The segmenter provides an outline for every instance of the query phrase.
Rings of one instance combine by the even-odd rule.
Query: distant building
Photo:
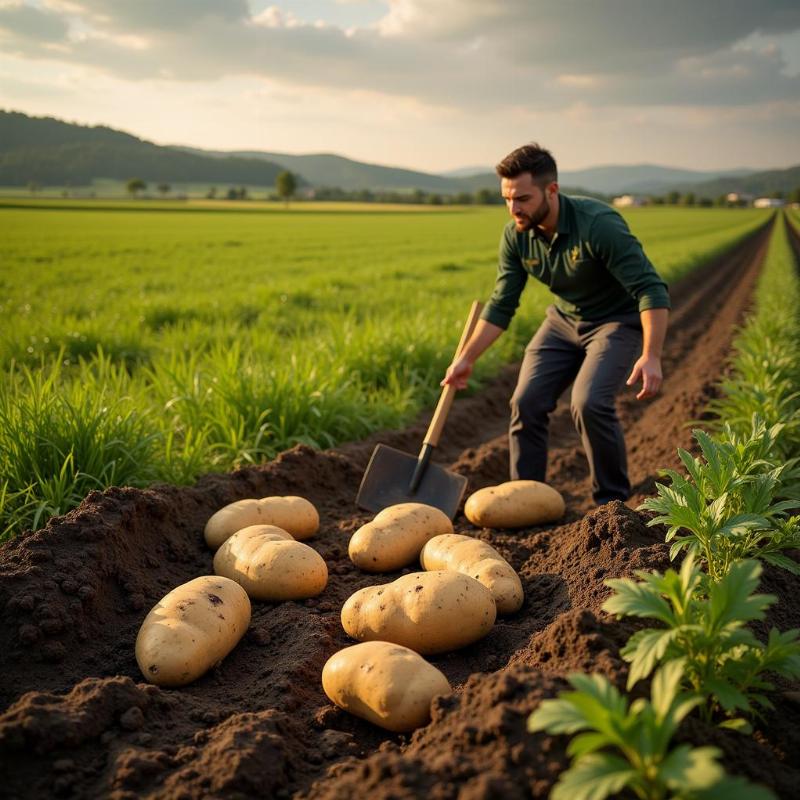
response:
[[[636,207],[646,205],[646,200],[645,198],[632,195],[620,195],[622,196],[615,197],[612,202],[613,206],[621,208],[628,207]]]
[[[757,208],[773,208],[782,207],[786,204],[783,199],[764,197],[754,199],[753,206]]]

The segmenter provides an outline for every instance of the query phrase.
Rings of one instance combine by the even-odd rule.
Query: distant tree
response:
[[[729,205],[728,199],[727,198],[727,194],[724,193],[718,196],[717,196],[714,202],[715,205],[721,207],[725,207]]]
[[[797,187],[790,192],[787,198],[788,202],[793,203],[800,203],[800,187]]]
[[[238,190],[238,199],[240,200],[244,200],[248,199],[248,192],[245,186],[240,186]]]
[[[276,181],[276,190],[279,197],[288,205],[290,200],[295,194],[297,187],[297,180],[292,172],[286,170],[278,174]]]
[[[653,195],[648,198],[648,203],[652,205],[656,205],[660,206],[665,204],[665,198],[660,195]]]
[[[234,187],[230,187],[226,193],[226,198],[229,200],[234,200],[238,199],[238,190]]]
[[[216,198],[217,194],[217,187],[215,186],[211,186],[213,187],[210,187],[206,194],[206,198],[208,199],[212,199]]]
[[[713,202],[711,198],[701,197],[696,203],[701,207],[713,207]]]
[[[414,189],[410,196],[412,203],[419,204],[425,203],[427,197],[426,192],[420,189]]]
[[[785,199],[785,193],[781,190],[776,190],[772,192],[771,197],[777,199]]]
[[[452,200],[454,204],[463,205],[469,205],[473,203],[474,199],[472,194],[468,192],[460,192],[453,196]]]
[[[166,196],[170,192],[171,188],[170,183],[163,182],[158,184],[157,188],[159,192],[162,196]]]
[[[481,188],[475,194],[475,203],[482,205],[486,205],[493,204],[495,199],[495,192],[486,188]]]
[[[41,188],[40,184],[36,181],[28,181],[28,189],[32,195],[36,195]]]
[[[696,203],[696,196],[694,192],[687,192],[681,199],[681,204],[687,206],[694,206]]]
[[[144,191],[147,187],[147,183],[140,178],[132,178],[127,181],[126,186],[127,191],[132,197],[136,197],[140,191]]]
[[[666,203],[670,205],[677,205],[680,199],[680,195],[678,191],[673,190],[668,193],[666,197]]]
[[[442,205],[443,201],[442,194],[434,193],[429,195],[428,199],[428,203],[432,205]]]

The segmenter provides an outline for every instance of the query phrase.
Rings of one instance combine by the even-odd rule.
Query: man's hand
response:
[[[454,360],[447,370],[444,378],[440,383],[441,386],[452,385],[458,390],[466,388],[470,376],[473,368],[473,363],[464,358]]]
[[[639,401],[656,395],[660,389],[662,382],[662,372],[660,359],[654,356],[647,357],[643,355],[637,360],[629,377],[626,382],[628,386],[633,386],[637,381],[642,380],[642,387],[636,397]]]

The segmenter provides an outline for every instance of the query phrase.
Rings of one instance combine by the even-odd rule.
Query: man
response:
[[[547,284],[557,299],[526,349],[511,404],[509,435],[511,478],[545,481],[549,416],[563,391],[572,383],[571,412],[589,462],[594,499],[599,505],[614,499],[626,500],[630,494],[624,439],[615,408],[615,396],[622,386],[643,382],[636,398],[643,399],[656,395],[662,382],[661,357],[670,304],[667,287],[616,210],[596,200],[559,194],[556,163],[548,151],[532,143],[516,149],[497,165],[502,195],[512,218],[501,237],[498,273],[494,291],[460,357],[452,362],[442,383],[464,388],[477,358],[506,330],[519,304],[521,293],[530,275]]]

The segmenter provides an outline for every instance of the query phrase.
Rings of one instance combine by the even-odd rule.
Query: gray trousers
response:
[[[559,397],[572,382],[571,413],[588,459],[594,500],[599,504],[615,499],[626,500],[630,494],[624,438],[615,407],[615,396],[625,383],[635,361],[641,353],[642,333],[639,313],[628,314],[597,322],[575,322],[551,305],[543,322],[527,347],[511,402],[511,418],[509,432],[511,478],[544,481],[546,476],[549,414],[555,409]]]

